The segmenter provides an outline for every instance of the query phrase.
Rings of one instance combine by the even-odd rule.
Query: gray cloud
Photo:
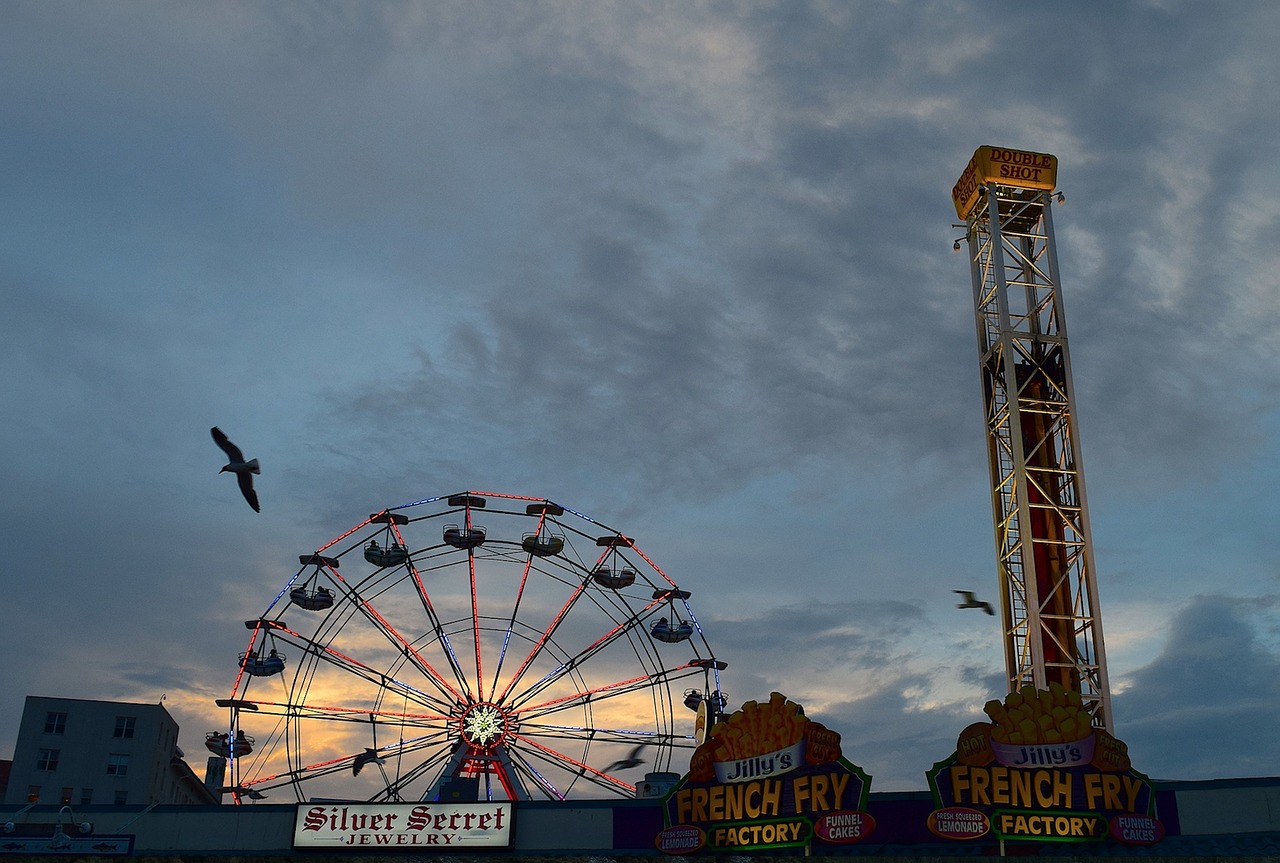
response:
[[[995,587],[970,293],[963,261],[953,254],[949,188],[975,147],[992,142],[1058,154],[1068,203],[1055,211],[1102,594],[1118,621],[1146,620],[1215,584],[1216,592],[1148,635],[1168,645],[1156,661],[1116,633],[1119,730],[1147,772],[1182,777],[1259,770],[1215,747],[1188,748],[1217,721],[1231,721],[1241,751],[1264,751],[1272,633],[1239,602],[1275,592],[1275,405],[1280,394],[1275,283],[1280,178],[1269,157],[1279,124],[1273,5],[1243,2],[1228,16],[1178,4],[1091,5],[1067,11],[1021,4],[606,4],[134,5],[9,2],[0,34],[0,153],[9,169],[0,185],[3,404],[0,516],[8,534],[2,567],[10,587],[0,648],[25,657],[55,629],[69,634],[18,671],[13,691],[151,698],[162,684],[197,736],[244,640],[242,620],[260,612],[307,551],[383,506],[470,487],[549,495],[634,531],[694,595],[731,667],[727,688],[745,700],[782,685],[826,715],[886,784],[921,787],[920,751],[944,755],[967,717],[998,687],[998,635],[950,609],[952,587]],[[206,434],[217,423],[263,458],[261,518],[243,509]],[[1010,45],[1044,46],[1008,75]],[[16,730],[17,701],[0,714]]]
[[[1273,645],[1264,641],[1260,630],[1275,603],[1274,597],[1242,598],[1198,594],[1170,620],[1169,634],[1159,655],[1148,665],[1133,671],[1123,692],[1114,696],[1117,736],[1134,742],[1130,752],[1137,767],[1157,778],[1195,779],[1256,774],[1259,764],[1273,761],[1279,748],[1268,731],[1280,694],[1280,658]]]

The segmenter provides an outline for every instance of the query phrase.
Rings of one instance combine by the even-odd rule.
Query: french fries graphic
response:
[[[1038,690],[1031,684],[1026,684],[1019,690],[1009,694],[1004,701],[992,700],[984,704],[984,710],[994,723],[991,735],[993,741],[1008,744],[1051,744],[1069,742],[1084,738],[1093,732],[1091,714],[1083,707],[1080,693],[1052,682],[1048,690]]]
[[[772,692],[768,702],[761,704],[753,700],[745,703],[740,711],[736,712],[726,719],[713,725],[709,738],[717,741],[712,753],[715,761],[731,761],[768,753],[793,745],[802,739],[807,720],[796,704],[777,692]]]
[[[706,742],[699,747],[690,762],[690,778],[695,781],[709,781],[714,775],[713,764],[751,758],[791,747],[803,740],[807,741],[806,761],[811,764],[828,763],[841,757],[840,735],[805,717],[800,706],[778,692],[772,692],[767,702],[747,701],[740,710],[712,726]]]

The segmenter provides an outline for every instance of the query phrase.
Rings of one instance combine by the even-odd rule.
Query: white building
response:
[[[4,802],[77,805],[102,804],[206,804],[219,802],[187,765],[177,744],[179,725],[162,705],[27,696],[20,726]]]

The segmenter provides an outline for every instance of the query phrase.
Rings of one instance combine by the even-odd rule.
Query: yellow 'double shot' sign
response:
[[[1054,155],[992,146],[983,146],[978,148],[953,188],[952,195],[957,214],[962,219],[966,219],[979,198],[981,187],[989,183],[1049,191],[1056,187],[1057,159]]]

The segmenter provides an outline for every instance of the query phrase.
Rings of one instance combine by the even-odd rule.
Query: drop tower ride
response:
[[[965,229],[974,301],[988,448],[1007,683],[1010,693],[1028,684],[1044,690],[1054,683],[1080,693],[1096,727],[1113,730],[1102,628],[1080,450],[1067,337],[1051,211],[1056,183],[1057,158],[1053,155],[983,145],[977,150],[953,189],[953,203]]]

